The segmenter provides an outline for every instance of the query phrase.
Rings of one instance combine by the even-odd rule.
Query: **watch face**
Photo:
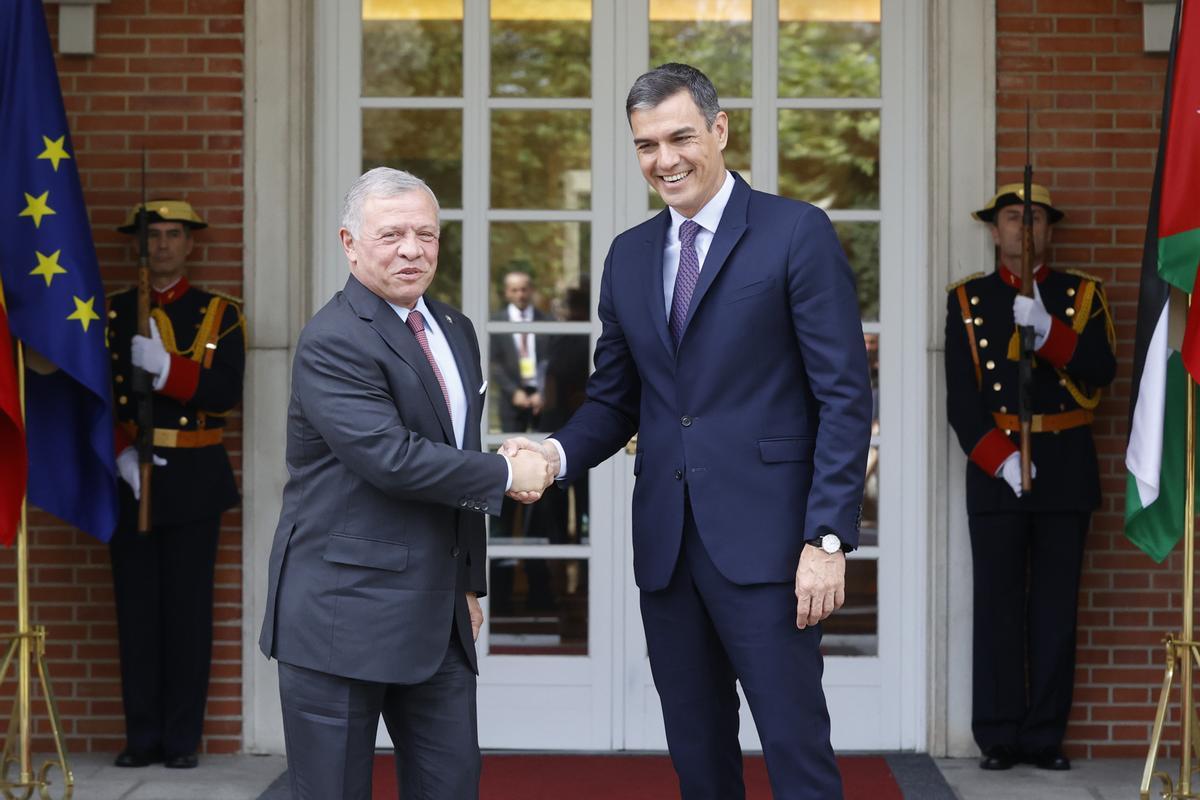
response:
[[[835,534],[827,534],[822,537],[821,544],[823,550],[828,553],[831,554],[835,553],[840,550],[841,545],[840,540]]]

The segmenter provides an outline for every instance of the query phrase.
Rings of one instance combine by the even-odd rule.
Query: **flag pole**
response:
[[[1158,796],[1165,800],[1183,800],[1200,797],[1192,792],[1193,759],[1200,760],[1200,752],[1196,740],[1198,722],[1194,705],[1193,675],[1195,666],[1200,666],[1200,644],[1194,639],[1195,539],[1195,459],[1196,437],[1195,412],[1196,408],[1195,383],[1190,373],[1185,369],[1186,394],[1185,503],[1183,525],[1183,619],[1179,639],[1168,633],[1165,638],[1166,666],[1139,794],[1140,800],[1150,800],[1150,787],[1154,778],[1158,778],[1163,788]],[[1168,773],[1154,771],[1168,710],[1176,667],[1180,667],[1180,728],[1181,746],[1177,789]],[[1188,297],[1189,312],[1192,297]]]
[[[1184,582],[1182,646],[1181,725],[1182,729],[1180,761],[1180,794],[1185,797],[1191,796],[1193,732],[1193,658],[1196,648],[1194,640],[1194,596],[1195,477],[1195,382],[1186,370],[1186,445],[1184,543]]]
[[[41,798],[50,799],[50,771],[57,767],[62,773],[62,800],[71,800],[75,780],[67,762],[66,751],[61,732],[62,728],[45,660],[46,631],[42,625],[31,629],[29,607],[29,567],[27,509],[27,494],[22,500],[16,539],[17,571],[17,631],[0,636],[9,641],[6,655],[0,667],[0,685],[2,685],[15,654],[18,660],[16,667],[17,692],[0,761],[0,792],[6,798],[30,798],[36,788]],[[44,763],[35,775],[33,768],[31,748],[31,670],[36,663],[43,698],[46,702],[57,758]],[[25,419],[25,382],[24,343],[18,340],[16,351],[18,393],[22,423]],[[9,777],[9,768],[15,759],[12,750],[16,738],[17,781]]]

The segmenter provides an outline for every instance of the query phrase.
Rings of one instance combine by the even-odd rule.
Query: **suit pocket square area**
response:
[[[775,287],[776,281],[774,277],[771,277],[744,285],[735,289],[730,290],[725,299],[725,303],[733,303],[747,299],[769,291]]]
[[[330,532],[324,555],[324,560],[339,564],[400,572],[407,568],[409,548],[407,544],[383,540],[360,537]]]

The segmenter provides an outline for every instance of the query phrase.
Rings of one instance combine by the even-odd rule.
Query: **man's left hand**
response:
[[[844,604],[845,572],[845,554],[840,551],[830,555],[819,548],[806,544],[803,548],[796,575],[795,592],[797,599],[797,628],[803,629],[810,625],[814,625],[828,617]]]
[[[466,597],[472,632],[473,641],[477,641],[484,619],[482,609],[476,594],[473,592],[467,592]]]

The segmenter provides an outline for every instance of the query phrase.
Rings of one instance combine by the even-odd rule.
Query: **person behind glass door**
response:
[[[506,432],[525,432],[537,430],[544,405],[539,344],[544,338],[526,330],[507,335],[493,336],[492,368],[491,373],[499,399],[498,403],[502,430]],[[504,321],[523,324],[553,319],[533,305],[534,289],[532,278],[527,272],[513,269],[505,275],[503,285],[504,297],[507,302],[505,308],[493,314],[492,321]]]

